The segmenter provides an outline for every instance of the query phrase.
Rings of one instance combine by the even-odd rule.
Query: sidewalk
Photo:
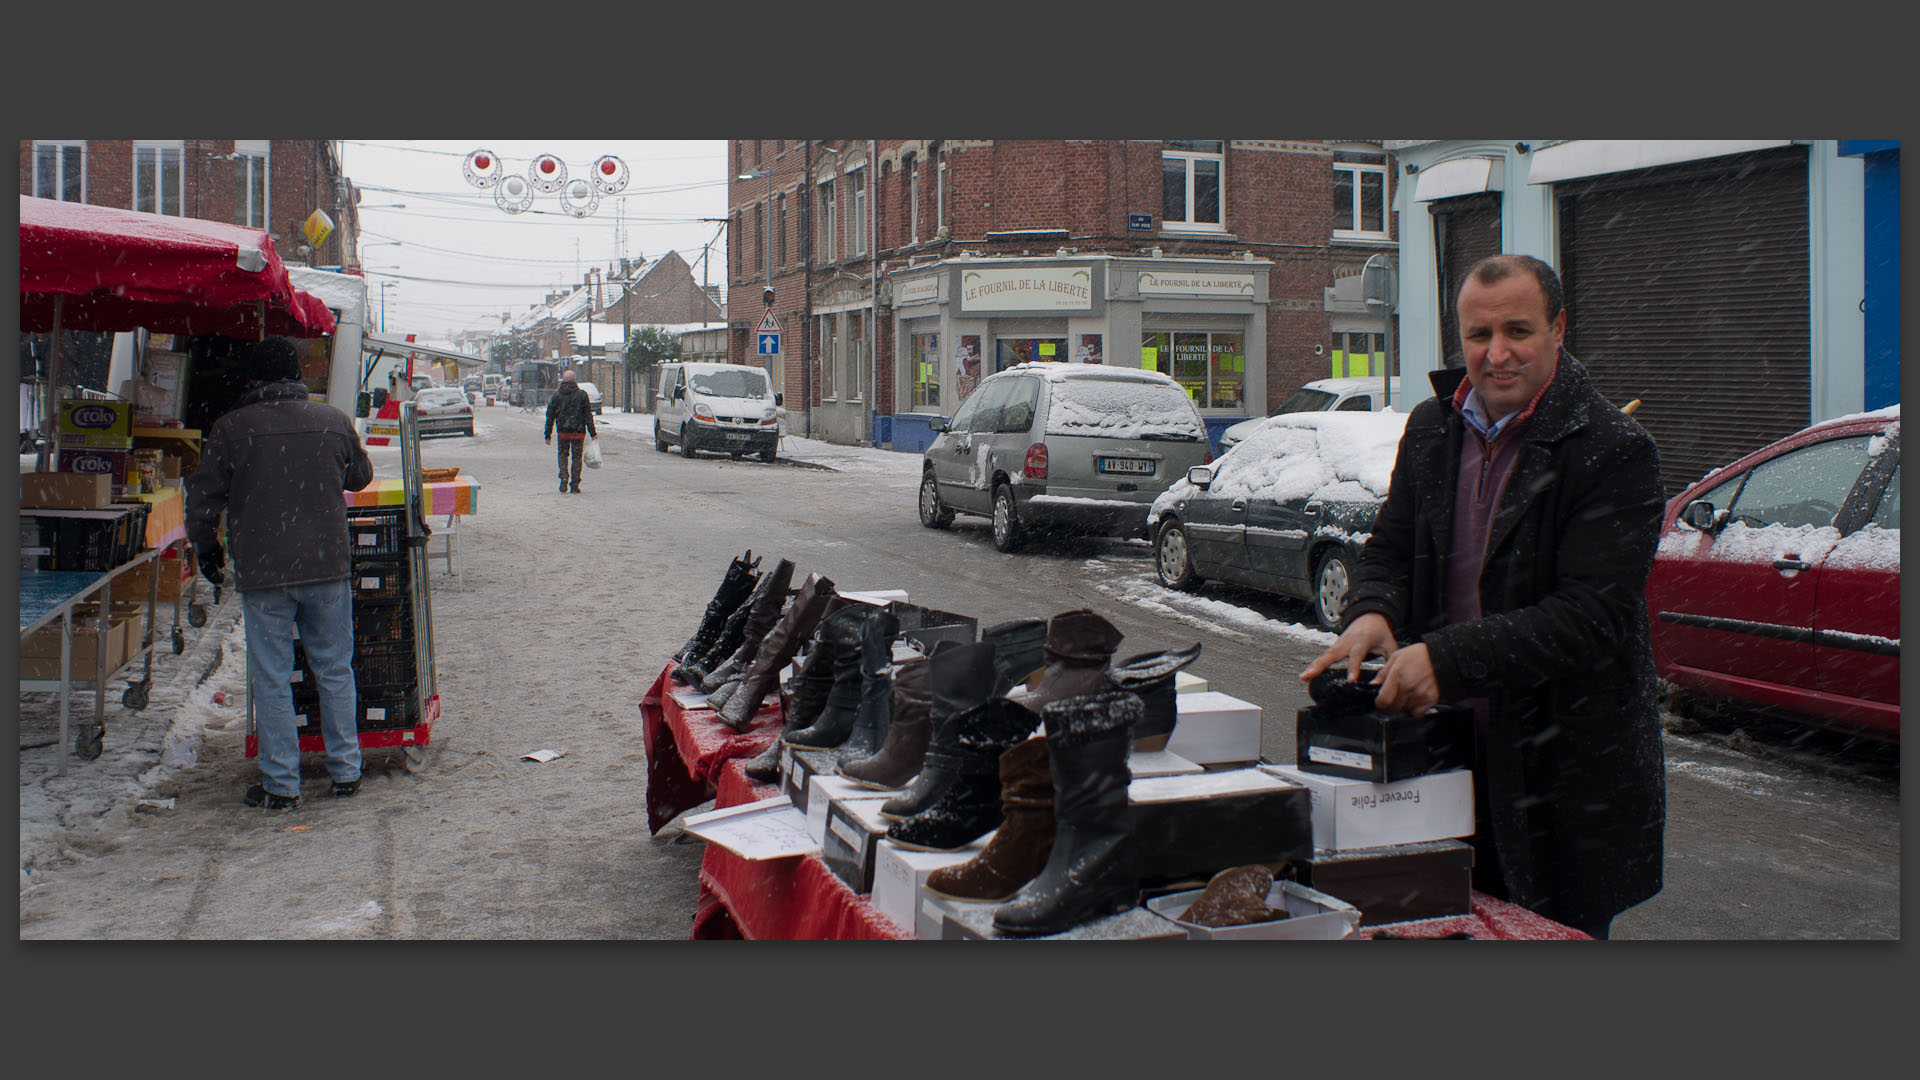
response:
[[[778,453],[780,459],[805,466],[817,467],[839,472],[915,476],[921,471],[922,455],[869,447],[844,446],[790,434],[781,440]],[[654,418],[651,414],[636,413],[630,414],[609,410],[594,419],[597,428],[651,440],[654,432]]]

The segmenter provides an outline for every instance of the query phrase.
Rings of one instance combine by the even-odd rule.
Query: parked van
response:
[[[700,450],[729,453],[735,459],[746,453],[757,453],[763,461],[775,461],[779,436],[777,412],[784,395],[772,391],[766,373],[757,367],[714,363],[677,362],[662,365],[655,414],[655,448],[664,453],[672,443],[689,459]]]

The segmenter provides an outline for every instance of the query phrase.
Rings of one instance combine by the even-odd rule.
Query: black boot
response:
[[[786,733],[782,740],[798,749],[834,749],[846,741],[857,719],[861,698],[861,630],[870,613],[882,610],[871,605],[855,602],[825,620],[822,646],[831,662],[832,685],[818,714],[808,726]]]
[[[932,700],[927,657],[919,656],[900,662],[893,671],[890,714],[885,736],[880,748],[872,756],[838,763],[837,772],[867,789],[897,790],[909,783],[920,770],[931,735],[929,712]]]
[[[755,582],[759,560],[753,560],[749,549],[745,554],[732,560],[716,593],[707,606],[699,627],[693,636],[669,658],[678,663],[696,651],[707,649],[718,636],[727,617],[750,594]]]
[[[1047,620],[1026,618],[1004,622],[988,628],[982,634],[982,640],[995,646],[995,671],[993,696],[1001,696],[1017,683],[1024,682],[1045,664],[1044,648],[1048,630]]]
[[[1140,695],[1145,710],[1144,717],[1134,730],[1134,749],[1145,752],[1164,750],[1177,722],[1176,674],[1194,661],[1200,653],[1201,645],[1197,642],[1188,649],[1139,654],[1112,666],[1107,673],[1113,687]]]
[[[1050,857],[1038,876],[995,912],[994,928],[1004,935],[1031,936],[1057,934],[1096,918],[1125,912],[1139,903],[1138,877],[1130,837],[1127,760],[1133,727],[1145,712],[1138,696],[1122,690],[1052,701],[1043,711],[1054,790],[1056,834]]]
[[[892,647],[899,623],[897,616],[883,608],[862,623],[860,654],[860,701],[852,731],[840,748],[835,764],[854,762],[868,757],[879,750],[891,721],[892,670]]]
[[[1054,700],[1097,693],[1110,688],[1106,670],[1113,652],[1124,635],[1109,621],[1087,608],[1054,615],[1049,621],[1042,653],[1045,665],[1039,675],[1014,686],[1005,696],[1034,714],[1037,723],[1044,706]]]
[[[910,817],[930,806],[955,779],[959,763],[958,736],[962,718],[977,714],[991,698],[994,674],[992,643],[981,642],[962,645],[944,645],[934,651],[929,660],[929,678],[932,690],[931,735],[917,775],[902,794],[889,799],[881,808],[881,817],[896,821]]]
[[[778,778],[781,749],[787,735],[810,726],[819,715],[829,695],[833,682],[832,652],[824,640],[825,620],[851,602],[837,595],[830,599],[825,615],[797,660],[794,672],[783,691],[783,723],[781,735],[744,767],[747,776],[763,782],[772,782]]]
[[[744,625],[740,644],[717,663],[695,671],[698,687],[709,694],[723,683],[745,669],[765,638],[779,621],[794,594],[790,588],[795,567],[791,560],[782,559],[773,570],[763,575],[746,603],[749,613]]]
[[[922,850],[951,851],[965,846],[1000,825],[1003,814],[999,758],[1013,746],[1027,739],[1035,725],[1034,717],[1024,709],[997,697],[987,699],[979,708],[962,714],[956,728],[953,759],[954,778],[922,811],[891,824],[886,838],[904,847]]]

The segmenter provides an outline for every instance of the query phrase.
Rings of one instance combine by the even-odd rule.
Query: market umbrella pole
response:
[[[44,440],[37,454],[36,471],[45,472],[51,468],[58,469],[57,453],[58,377],[61,354],[60,343],[64,296],[56,294],[53,303],[53,314],[46,389],[46,410],[42,420]]]

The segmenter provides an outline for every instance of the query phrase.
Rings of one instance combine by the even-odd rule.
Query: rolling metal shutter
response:
[[[1601,393],[1620,406],[1638,397],[1642,402],[1634,416],[1658,443],[1663,484],[1669,497],[1714,468],[1808,425],[1810,413],[1809,211],[1806,150],[1787,148],[1574,182],[1558,186],[1563,276],[1569,320],[1566,348],[1587,367]]]
[[[1435,248],[1439,253],[1437,270],[1440,305],[1440,367],[1459,366],[1460,340],[1455,303],[1461,283],[1467,271],[1481,259],[1502,252],[1501,196],[1495,192],[1435,201],[1430,207],[1435,231]]]

